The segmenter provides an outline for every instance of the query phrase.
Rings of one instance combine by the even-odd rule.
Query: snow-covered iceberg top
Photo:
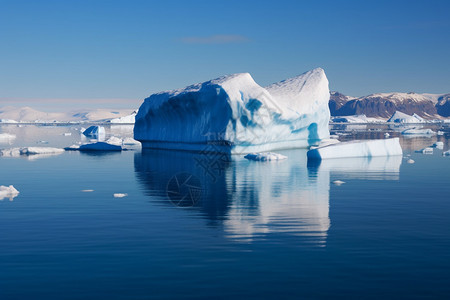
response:
[[[396,111],[388,120],[387,122],[392,123],[425,123],[425,120],[421,117],[414,113],[412,116],[399,111]]]
[[[338,158],[361,157],[391,156],[396,155],[402,155],[402,149],[399,142],[399,138],[394,138],[390,139],[368,140],[359,140],[334,144],[309,150],[307,153],[308,159],[323,159]]]
[[[270,152],[265,152],[261,153],[250,153],[243,157],[249,160],[260,161],[274,161],[283,160],[287,159],[287,156],[282,155],[282,154]]]
[[[307,147],[321,139],[329,137],[328,125],[330,114],[328,106],[329,96],[328,81],[324,71],[318,68],[293,78],[276,83],[264,88],[257,84],[248,73],[230,75],[181,89],[154,94],[145,100],[138,112],[134,129],[134,138],[142,143],[143,148],[164,148],[203,151],[207,145],[214,145],[213,151],[237,153],[244,153],[268,151],[278,149]]]

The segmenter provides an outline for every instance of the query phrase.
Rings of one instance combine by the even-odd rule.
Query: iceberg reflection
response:
[[[200,213],[212,225],[222,228],[227,237],[241,241],[251,241],[272,233],[287,234],[302,237],[298,242],[324,245],[330,225],[329,212],[329,200],[330,178],[328,169],[307,168],[305,149],[282,152],[290,157],[286,161],[264,163],[249,161],[239,157],[218,157],[213,154],[209,155],[175,151],[145,150],[141,153],[136,153],[134,158],[135,174],[152,202],[176,207],[172,198],[174,179],[177,183],[175,192],[180,193],[183,181],[194,183],[184,185],[188,201],[181,202],[190,204],[187,211]],[[194,180],[185,174],[192,174]]]

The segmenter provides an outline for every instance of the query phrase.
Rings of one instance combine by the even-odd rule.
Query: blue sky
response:
[[[112,99],[110,105],[128,107],[138,105],[142,99],[155,92],[181,87],[231,73],[249,72],[259,84],[264,85],[297,75],[316,67],[324,68],[330,82],[330,89],[356,96],[388,91],[450,93],[450,1],[244,1],[67,1],[0,1],[0,105],[29,102],[36,107],[46,102],[84,106],[93,105],[97,98],[105,106],[104,99]]]

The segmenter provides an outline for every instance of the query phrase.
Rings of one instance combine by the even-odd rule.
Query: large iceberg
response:
[[[365,140],[361,141],[358,140],[333,144],[309,150],[307,154],[308,159],[313,160],[336,158],[365,157],[389,156],[402,155],[402,149],[398,138],[393,138],[391,139]]]
[[[248,73],[230,75],[181,89],[154,94],[145,100],[138,112],[134,129],[134,138],[142,143],[142,148],[181,149],[185,150],[239,153],[262,152],[290,148],[304,148],[316,143],[321,139],[329,137],[328,125],[330,114],[328,106],[329,96],[328,81],[323,70],[318,68],[296,77],[279,82],[264,88],[257,84]]]

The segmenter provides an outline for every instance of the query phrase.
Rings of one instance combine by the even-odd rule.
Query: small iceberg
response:
[[[437,149],[438,149],[442,150],[444,147],[444,143],[442,141],[438,141],[436,142],[431,146]]]
[[[128,194],[126,193],[115,193],[113,194],[114,198],[122,198],[128,196]]]
[[[86,144],[80,145],[77,150],[82,151],[122,151],[122,147],[117,145],[110,144],[105,142],[95,142],[97,143]]]
[[[277,153],[270,152],[266,152],[264,153],[251,153],[247,154],[244,158],[255,161],[275,161],[287,159],[287,156],[282,155]]]
[[[443,156],[450,156],[450,150],[443,152]]]
[[[399,138],[394,138],[390,139],[366,140],[359,140],[334,144],[316,148],[308,151],[307,154],[308,160],[316,160],[336,158],[363,157],[389,156],[402,155],[402,149],[399,142]]]
[[[104,127],[95,125],[89,127],[81,133],[87,137],[96,139],[100,140],[104,140],[106,136],[106,132]]]
[[[332,182],[333,184],[339,186],[345,183],[345,182],[340,180],[336,180]]]
[[[28,155],[47,154],[59,154],[64,152],[65,150],[61,148],[43,147],[26,147],[20,149],[20,154],[23,155]]]
[[[413,128],[411,129],[407,129],[401,132],[402,135],[434,135],[436,134],[433,130],[429,129],[419,129]]]
[[[19,193],[20,192],[16,189],[15,189],[13,185],[8,186],[0,186],[0,200],[4,200],[2,199],[7,198],[11,201],[13,201],[13,198],[17,197]]]
[[[415,152],[425,154],[433,154],[433,148],[429,147],[425,147],[427,148],[424,148],[420,150],[416,150]]]
[[[408,159],[407,162],[408,164],[412,164],[416,162],[412,159]]]

